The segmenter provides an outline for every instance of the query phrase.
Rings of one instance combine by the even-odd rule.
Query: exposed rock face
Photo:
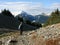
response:
[[[15,45],[60,45],[60,22],[59,24],[55,24],[50,26],[45,27],[35,30],[36,31],[23,32],[23,35],[18,35],[20,34],[15,35],[17,38],[17,43],[15,40],[16,44],[12,44]],[[14,39],[16,38],[12,38],[10,39]],[[10,41],[13,42],[14,42],[14,41]],[[18,33],[18,32],[17,31],[17,33]],[[1,39],[0,38],[0,40],[1,40]],[[7,40],[7,42],[8,42],[8,41]]]
[[[19,41],[20,44],[18,45],[60,45],[60,23],[58,24],[56,24],[42,28],[36,30],[38,31],[32,31],[28,33],[26,34],[28,35],[25,35],[19,38],[20,43]],[[20,38],[21,38],[21,39],[20,40]]]

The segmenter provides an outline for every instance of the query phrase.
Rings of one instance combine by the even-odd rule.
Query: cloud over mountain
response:
[[[15,15],[19,14],[21,11],[25,11],[33,15],[36,15],[44,12],[44,13],[48,14],[54,10],[55,9],[60,7],[60,4],[58,3],[51,3],[53,4],[48,7],[45,7],[43,3],[37,2],[0,2],[0,11],[6,8],[7,9],[8,9]],[[54,8],[54,9],[53,10],[53,8]]]

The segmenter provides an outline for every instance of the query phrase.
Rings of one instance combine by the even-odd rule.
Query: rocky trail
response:
[[[60,45],[60,23],[58,24],[56,24],[45,27],[35,30],[26,32],[25,33],[24,31],[22,35],[19,35],[20,32],[16,32],[17,35],[14,36],[16,37],[15,40],[17,37],[17,43],[13,43],[13,45]],[[10,45],[12,45],[11,43]],[[2,38],[3,38],[3,37],[2,36]],[[12,39],[13,39],[13,38],[12,37]]]
[[[60,23],[58,24],[56,24],[45,27],[38,29],[34,31],[34,30],[29,32],[21,37],[20,38],[22,39],[18,39],[23,41],[20,41],[24,44],[19,43],[22,45],[60,45]]]

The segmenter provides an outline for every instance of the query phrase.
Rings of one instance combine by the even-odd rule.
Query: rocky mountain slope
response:
[[[36,15],[35,18],[36,23],[37,22],[44,23],[48,20],[49,16],[48,16],[41,14],[40,15]]]
[[[18,39],[18,45],[60,45],[60,23],[58,24],[56,24],[45,27],[38,29],[35,31],[34,30],[29,32],[24,35],[20,36]]]
[[[10,42],[11,45],[13,44],[13,45],[60,45],[60,23],[59,24],[55,24],[35,30],[32,31],[26,31],[26,32],[23,32],[23,34],[22,35],[16,35],[17,38],[17,42],[16,43]],[[18,34],[18,32],[16,32]],[[14,35],[15,33],[13,34]],[[20,33],[20,32],[19,32]],[[17,36],[18,36],[18,37]],[[2,37],[3,38],[3,37]],[[7,42],[8,42],[8,41]]]

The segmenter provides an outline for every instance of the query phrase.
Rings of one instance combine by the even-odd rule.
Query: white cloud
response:
[[[24,11],[29,12],[27,13],[31,12],[31,15],[34,10],[35,8],[36,10],[42,7],[42,4],[41,3],[37,3],[36,1],[36,3],[30,2],[3,2],[5,3],[0,3],[1,5],[0,6],[0,10],[6,9],[5,8],[10,10],[12,13],[16,15],[23,10]],[[32,12],[30,11],[31,9],[32,11]]]
[[[45,12],[43,13],[50,14],[54,9],[59,8],[60,10],[60,3],[53,3],[50,7],[46,7],[46,9],[43,4],[38,2],[32,3],[34,2],[2,2],[4,3],[0,2],[0,10],[2,10],[6,8],[7,9],[8,9],[15,15],[19,14],[21,11],[25,11],[31,14],[35,15]]]
[[[53,3],[48,7],[47,6],[46,11],[49,11],[45,13],[49,14],[47,15],[51,14],[51,12],[56,10],[58,8],[60,11],[60,3]]]
[[[55,9],[59,8],[60,10],[60,3],[53,3],[51,6],[51,8]]]

